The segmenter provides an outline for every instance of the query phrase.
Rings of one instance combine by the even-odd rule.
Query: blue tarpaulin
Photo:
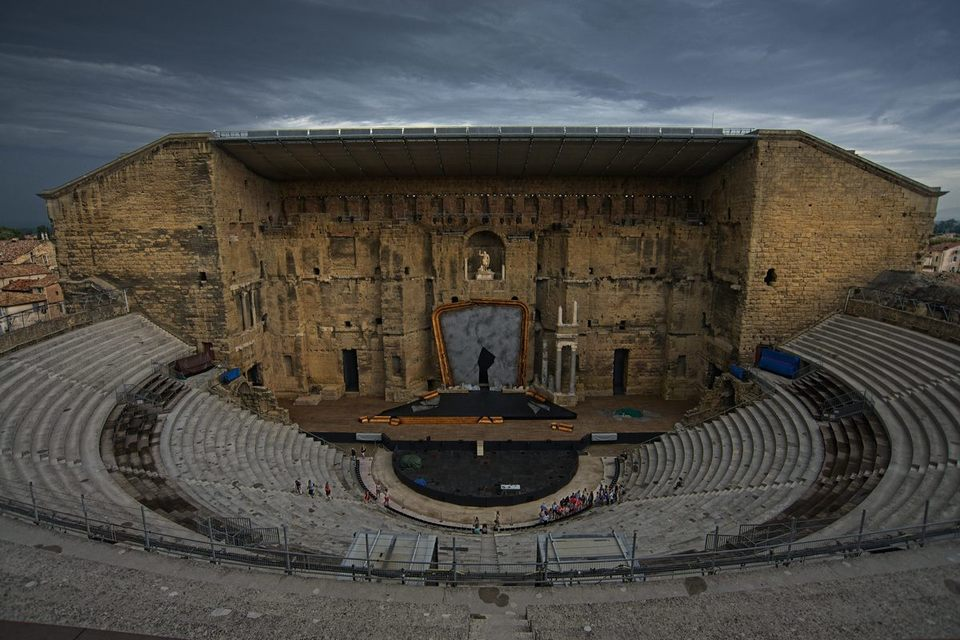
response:
[[[219,379],[222,384],[227,384],[238,378],[241,374],[240,369],[238,368],[233,368],[226,371],[221,374]]]
[[[795,355],[791,354],[768,347],[761,347],[757,364],[759,368],[789,378],[795,378],[799,371],[802,362],[800,357]]]
[[[746,370],[739,366],[735,364],[730,364],[730,373],[740,380],[745,380],[747,376]]]

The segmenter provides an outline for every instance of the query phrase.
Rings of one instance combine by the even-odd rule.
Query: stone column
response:
[[[553,391],[559,394],[561,387],[562,363],[562,344],[558,342],[556,346],[555,375],[554,387]]]
[[[541,365],[541,384],[543,384],[546,388],[548,384],[548,379],[549,365],[548,367],[549,354],[547,345],[547,341],[544,337],[542,340]]]
[[[238,295],[240,295],[241,305],[241,329],[247,329],[248,310],[248,306],[249,302],[247,296],[243,291]]]
[[[569,392],[570,395],[575,395],[577,356],[578,358],[576,345],[571,345],[570,369]]]

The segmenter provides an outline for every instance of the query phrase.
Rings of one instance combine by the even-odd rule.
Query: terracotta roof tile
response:
[[[0,267],[0,278],[19,278],[27,276],[40,275],[45,275],[50,273],[50,269],[42,265],[32,264],[2,264]]]
[[[33,279],[21,279],[12,281],[2,287],[3,291],[12,291],[29,292],[33,289],[39,287],[43,288],[49,286],[58,282],[58,278],[55,274],[51,274],[44,277]]]
[[[44,241],[36,239],[26,239],[24,240],[16,240],[0,241],[0,263],[10,261],[31,251]]]
[[[0,291],[0,307],[5,307],[36,303],[42,303],[46,302],[46,298],[44,294],[39,294],[16,292]]]

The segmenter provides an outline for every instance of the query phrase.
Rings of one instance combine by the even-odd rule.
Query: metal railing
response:
[[[90,539],[141,546],[146,550],[207,561],[293,573],[334,575],[359,580],[392,580],[430,585],[482,583],[551,585],[643,580],[661,576],[716,573],[725,569],[745,569],[871,551],[902,548],[938,539],[960,537],[960,519],[928,523],[925,510],[922,523],[885,530],[864,531],[865,511],[858,532],[818,539],[801,539],[798,526],[785,534],[782,530],[747,541],[741,533],[729,537],[716,532],[706,535],[705,551],[661,556],[636,556],[635,546],[623,558],[588,560],[551,559],[526,562],[501,562],[490,564],[457,561],[457,538],[452,538],[452,547],[440,542],[439,549],[453,549],[453,557],[424,561],[345,558],[342,554],[309,551],[290,542],[285,525],[276,539],[249,539],[229,534],[244,531],[242,526],[207,523],[206,537],[184,537],[149,528],[146,510],[141,505],[139,517],[122,516],[127,520],[120,523],[91,513],[89,501],[78,495],[79,513],[52,508],[39,499],[31,482],[27,496],[10,497],[5,489],[0,497],[0,513],[54,529],[86,535]],[[252,544],[232,544],[236,540]],[[535,542],[531,537],[531,556]]]
[[[35,305],[33,308],[18,312],[6,315],[0,314],[0,334],[6,333],[18,330],[49,319],[52,315],[50,310],[59,310],[58,318],[65,314],[65,307],[63,302],[59,302],[52,304],[44,303]]]
[[[862,301],[935,320],[952,324],[960,324],[960,307],[950,305],[939,302],[915,298],[893,291],[864,287],[857,287],[848,289],[847,302],[854,300]]]

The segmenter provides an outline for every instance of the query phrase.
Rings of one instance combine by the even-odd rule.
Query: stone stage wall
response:
[[[551,385],[565,405],[585,396],[614,393],[614,359],[621,363],[623,391],[672,398],[695,398],[718,371],[751,353],[758,341],[779,342],[833,310],[849,285],[865,284],[884,268],[911,268],[932,226],[938,193],[804,133],[763,131],[750,146],[706,176],[377,178],[277,182],[258,176],[206,136],[169,136],[44,196],[56,231],[63,270],[72,277],[101,276],[130,289],[130,304],[198,346],[208,341],[228,363],[254,375],[280,394],[316,393],[330,399],[346,394],[355,365],[358,392],[404,402],[441,383],[430,315],[441,304],[472,299],[519,300],[530,308],[525,381]],[[491,277],[477,278],[482,250],[488,254]]]

